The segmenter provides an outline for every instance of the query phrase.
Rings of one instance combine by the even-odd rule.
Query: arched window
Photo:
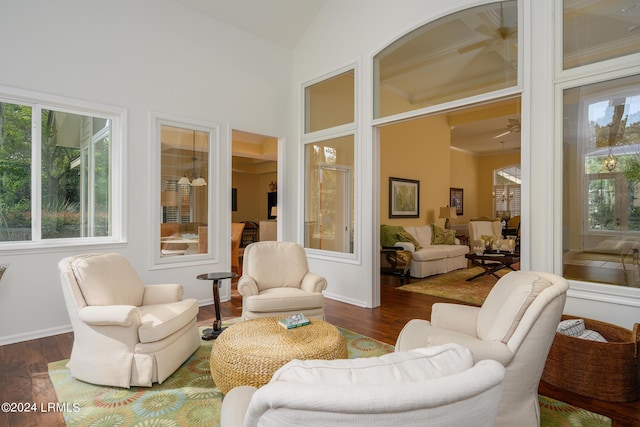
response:
[[[517,0],[492,3],[463,10],[433,21],[405,35],[378,53],[374,59],[374,118],[380,118],[510,88],[518,85],[518,19]]]

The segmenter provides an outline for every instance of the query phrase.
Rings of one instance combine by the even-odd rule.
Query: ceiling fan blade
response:
[[[493,137],[493,139],[496,139],[507,135],[513,132],[509,130],[510,131],[506,131]]]

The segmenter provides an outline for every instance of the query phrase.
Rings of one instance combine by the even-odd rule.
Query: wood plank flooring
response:
[[[39,411],[33,413],[0,413],[0,425],[13,427],[32,426],[64,426],[64,420],[59,412],[40,412],[40,405],[56,401],[55,392],[48,378],[47,363],[69,357],[74,336],[69,333],[0,347],[0,398],[2,402],[16,403],[35,402]],[[402,328],[408,321],[414,318],[430,319],[432,303],[446,300],[426,295],[396,290],[400,280],[398,276],[382,275],[381,306],[373,309],[362,308],[327,299],[325,310],[327,321],[334,324],[390,344],[395,344],[396,339]],[[622,404],[600,401],[569,393],[542,383],[540,387],[541,394],[611,417],[614,421],[614,426],[640,426],[640,401]],[[241,298],[233,288],[231,301],[221,303],[221,312],[224,319],[239,317],[242,309]],[[215,312],[212,306],[201,307],[198,317],[200,324],[210,324],[215,317]]]

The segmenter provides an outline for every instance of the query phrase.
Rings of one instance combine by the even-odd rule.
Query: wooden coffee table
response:
[[[293,359],[322,359],[326,360],[348,358],[346,340],[335,326],[318,319],[311,319],[309,325],[287,330],[278,324],[279,317],[266,317],[236,323],[225,330],[212,345],[210,364],[212,379],[224,395],[236,386],[247,385],[259,387],[268,383],[276,370]]]
[[[499,279],[501,277],[496,274],[497,271],[507,268],[515,271],[512,265],[520,261],[520,253],[499,252],[499,253],[486,252],[481,255],[478,255],[474,253],[469,253],[464,256],[471,261],[473,265],[481,267],[484,271],[465,280],[470,281],[490,274]]]

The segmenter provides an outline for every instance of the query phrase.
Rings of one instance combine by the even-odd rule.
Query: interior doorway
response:
[[[241,223],[245,224],[240,246],[244,247],[252,242],[262,240],[277,240],[278,202],[277,192],[278,182],[278,159],[279,141],[276,137],[234,129],[232,133],[232,155],[231,204],[232,208],[231,217],[232,223]]]
[[[517,96],[412,119],[379,127],[380,156],[379,161],[379,194],[380,224],[410,226],[435,224],[444,228],[445,219],[440,218],[440,207],[451,206],[451,190],[455,188],[462,199],[462,205],[457,217],[450,219],[451,228],[456,230],[456,236],[468,236],[468,223],[471,218],[482,216],[495,217],[497,210],[494,171],[508,166],[520,165],[520,119],[520,97]],[[390,177],[420,181],[420,189],[418,218],[397,218],[390,215],[388,190]],[[410,283],[423,279],[411,278]]]

